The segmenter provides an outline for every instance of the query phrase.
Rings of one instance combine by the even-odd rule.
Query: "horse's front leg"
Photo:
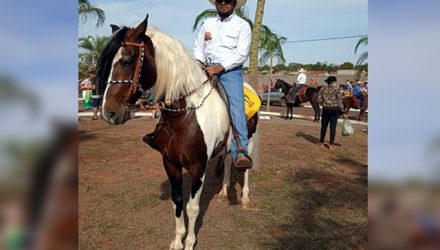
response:
[[[166,172],[168,176],[171,187],[173,206],[175,213],[175,220],[176,224],[175,233],[175,237],[170,245],[170,249],[183,249],[182,239],[185,235],[186,231],[184,220],[183,209],[182,181],[182,168],[170,163],[165,157],[163,161]]]
[[[192,250],[196,242],[195,229],[195,223],[197,218],[200,211],[200,206],[199,204],[203,186],[204,182],[205,175],[206,163],[194,164],[190,166],[189,171],[191,175],[191,192],[189,200],[186,207],[187,214],[189,223],[188,224],[188,233],[185,242],[185,250]]]

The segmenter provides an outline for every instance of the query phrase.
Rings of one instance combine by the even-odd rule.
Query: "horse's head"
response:
[[[291,87],[288,83],[280,79],[277,79],[274,87],[276,88],[274,89],[279,89],[280,87],[285,94],[288,90],[290,86]]]
[[[146,34],[148,16],[135,28],[119,27],[111,24],[113,35],[101,54],[97,67],[97,76],[96,80],[97,86],[97,92],[103,96],[102,112],[102,116],[109,124],[122,124],[130,118],[130,113],[129,109],[139,98],[145,91],[153,86],[156,81],[157,76],[155,60],[155,53],[152,41]]]
[[[277,89],[282,88],[282,84],[280,80],[281,79],[277,79],[275,83],[274,88]]]

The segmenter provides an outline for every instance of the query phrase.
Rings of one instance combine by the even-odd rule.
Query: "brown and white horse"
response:
[[[98,91],[104,92],[104,98],[102,108],[102,117],[110,124],[122,124],[130,118],[129,109],[147,89],[152,88],[156,103],[160,102],[162,115],[154,132],[145,136],[143,140],[162,154],[164,167],[170,181],[173,205],[175,211],[176,235],[170,246],[171,249],[183,249],[182,240],[187,232],[184,249],[193,249],[196,239],[195,230],[195,223],[200,210],[199,201],[205,179],[206,168],[210,159],[219,151],[219,146],[226,145],[225,149],[230,148],[231,132],[230,120],[227,107],[216,88],[211,85],[205,73],[185,49],[181,43],[160,31],[147,27],[148,14],[146,19],[135,28],[111,26],[116,30],[108,44],[104,50],[98,63],[97,74]],[[191,176],[191,194],[187,203],[186,208],[189,223],[187,231],[183,215],[184,203],[182,193],[182,171],[184,167]],[[248,121],[249,141],[249,151],[251,155],[254,147],[254,138],[257,134],[258,112]],[[230,169],[225,165],[223,185],[218,197],[227,197]],[[246,170],[241,202],[246,205],[249,201],[248,170]]]

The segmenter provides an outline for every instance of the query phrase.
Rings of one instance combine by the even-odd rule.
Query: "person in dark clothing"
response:
[[[328,147],[331,150],[335,149],[333,147],[335,139],[337,122],[338,117],[343,109],[342,98],[343,98],[337,85],[335,76],[329,76],[325,81],[328,85],[321,88],[319,92],[317,101],[323,106],[321,125],[320,141],[319,145],[322,146],[324,145],[324,140],[329,122],[330,124],[330,143]],[[346,118],[345,113],[342,117]]]

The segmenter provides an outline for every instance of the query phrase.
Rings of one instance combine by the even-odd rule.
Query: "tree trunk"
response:
[[[252,38],[250,52],[250,64],[249,68],[250,76],[250,83],[255,89],[258,93],[260,90],[260,84],[258,81],[258,50],[259,40],[262,22],[263,17],[265,0],[258,0],[257,6],[252,34]]]
[[[269,112],[270,112],[270,103],[271,87],[271,81],[268,84],[268,91],[267,104],[266,111]],[[270,58],[269,71],[269,76],[270,76],[269,78],[271,79],[272,73],[273,57],[273,53],[271,52]]]

